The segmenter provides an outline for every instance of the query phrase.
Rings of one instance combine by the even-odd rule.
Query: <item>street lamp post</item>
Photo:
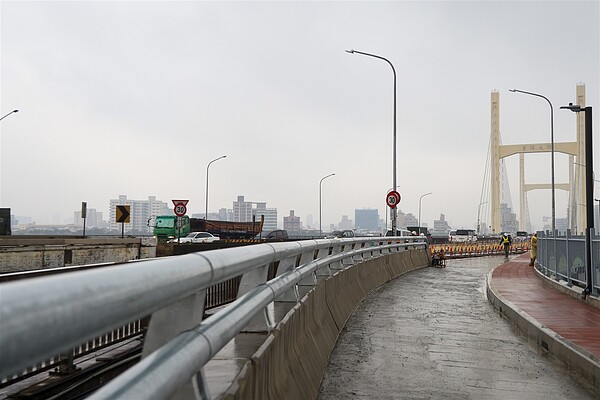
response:
[[[421,232],[421,202],[422,198],[428,195],[429,195],[433,194],[430,192],[420,196],[419,201],[418,217],[419,235]]]
[[[14,110],[8,113],[0,118],[0,121],[10,115],[14,113],[16,113],[20,111],[17,109]]]
[[[542,95],[536,93],[524,91],[516,89],[511,89],[508,91],[521,93],[530,95],[542,98],[547,101],[550,107],[551,113],[551,180],[552,202],[552,232],[553,238],[556,234],[555,231],[556,227],[555,208],[555,180],[554,147],[553,119],[553,108],[552,104],[549,99]]]
[[[594,210],[593,202],[594,198],[593,193],[593,153],[592,148],[593,144],[592,127],[592,106],[583,107],[569,103],[569,106],[561,106],[560,109],[568,109],[576,113],[585,112],[585,165],[586,197],[585,201],[586,209],[586,232],[585,236],[586,266],[586,272],[587,278],[586,287],[583,294],[585,296],[592,293],[593,288],[592,277],[592,269],[591,265],[592,259],[591,236],[591,231],[594,227],[594,218],[593,214]]]
[[[8,113],[1,117],[0,116],[0,121],[12,114],[15,113],[19,112],[19,110],[17,109],[14,110]],[[10,227],[10,222],[9,224],[9,229]]]
[[[215,159],[214,159],[208,163],[206,173],[206,191],[205,212],[205,220],[208,220],[208,204],[209,194],[208,196],[209,190],[209,168],[212,163],[226,157],[226,155],[224,155]]]
[[[330,177],[335,175],[335,173],[333,173],[328,175],[321,178],[319,185],[319,223],[320,239],[322,236],[322,184],[323,180]]]
[[[396,73],[395,69],[393,65],[389,60],[385,58],[380,56],[351,49],[352,50],[344,50],[351,54],[358,54],[372,57],[380,59],[388,63],[392,69],[393,75],[393,183],[392,187],[395,188],[397,187],[396,170]],[[397,207],[392,208],[392,231],[395,234],[397,226]]]
[[[480,220],[480,209],[482,205],[488,203],[486,200],[485,202],[481,202],[478,207],[477,226],[477,234],[479,237]]]
[[[593,199],[598,202],[598,211],[599,219],[600,217],[600,199]],[[598,222],[600,223],[600,219],[599,220]]]

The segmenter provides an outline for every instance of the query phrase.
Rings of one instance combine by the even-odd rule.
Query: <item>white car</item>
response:
[[[221,240],[218,236],[215,236],[208,232],[191,232],[186,236],[179,239],[179,244],[188,243],[210,243]],[[171,242],[177,243],[177,239],[173,239]]]

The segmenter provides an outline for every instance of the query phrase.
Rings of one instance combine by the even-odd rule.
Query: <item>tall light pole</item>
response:
[[[8,113],[0,118],[0,121],[10,115],[14,113],[16,113],[20,111],[17,109],[14,110]]]
[[[481,205],[488,203],[487,201],[485,202],[481,202],[478,207],[477,222],[477,234],[479,237],[479,233],[480,217],[480,211]]]
[[[19,112],[19,110],[17,109],[14,110],[8,113],[1,117],[0,116],[0,121],[12,114],[15,113]],[[10,227],[10,222],[9,224],[9,229]]]
[[[591,265],[592,259],[591,231],[594,227],[593,182],[593,153],[592,148],[593,144],[592,123],[592,106],[583,107],[569,103],[569,106],[561,106],[560,109],[568,109],[576,113],[585,112],[585,163],[586,197],[585,201],[586,209],[586,230],[585,235],[586,269],[587,283],[584,292],[584,296],[592,293],[593,288],[592,277],[592,269]]]
[[[205,212],[205,220],[209,219],[208,218],[208,209],[209,189],[209,168],[212,163],[226,157],[226,155],[224,155],[215,159],[214,159],[208,163],[206,173],[206,191]]]
[[[598,217],[600,218],[600,203],[600,199],[593,199],[596,200],[598,203]],[[598,223],[600,223],[600,219],[599,219],[598,218]]]
[[[418,217],[419,235],[421,232],[421,202],[422,198],[428,195],[429,195],[433,194],[430,192],[420,196],[419,201]]]
[[[330,177],[335,175],[335,173],[333,173],[328,175],[321,178],[319,185],[319,221],[320,239],[322,236],[322,184],[323,180]]]
[[[553,119],[553,108],[552,104],[549,99],[544,96],[540,94],[520,90],[516,89],[511,89],[508,91],[521,93],[530,95],[542,98],[547,101],[550,107],[551,113],[551,180],[552,202],[552,230],[553,238],[555,235],[556,224],[555,211],[555,180],[554,147]]]
[[[380,56],[351,49],[352,50],[344,50],[351,54],[358,54],[372,57],[380,59],[388,63],[392,69],[393,75],[393,183],[392,187],[397,189],[396,170],[396,73],[395,69],[393,65],[390,61],[385,58]],[[393,231],[395,236],[397,225],[397,207],[392,208],[392,233]]]

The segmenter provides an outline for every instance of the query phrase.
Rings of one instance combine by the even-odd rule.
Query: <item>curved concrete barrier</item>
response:
[[[372,291],[383,284],[410,271],[430,266],[430,256],[428,250],[410,250],[388,256],[368,260],[336,273],[327,279],[320,282],[291,309],[242,369],[226,392],[221,397],[228,399],[294,399],[303,400],[316,398],[325,369],[338,337],[346,322],[359,303]]]

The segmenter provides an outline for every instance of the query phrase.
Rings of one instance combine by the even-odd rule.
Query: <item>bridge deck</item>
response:
[[[543,325],[600,358],[600,309],[572,298],[545,284],[536,274],[535,270],[528,265],[529,259],[524,255],[502,265],[493,272],[493,281],[500,294]]]
[[[546,287],[528,264],[528,255],[521,255],[507,262],[500,256],[450,260],[446,269],[428,268],[410,273],[379,288],[363,301],[348,321],[338,340],[325,373],[318,400],[345,398],[362,399],[378,398],[393,399],[443,398],[448,399],[482,398],[491,399],[597,399],[597,393],[583,380],[520,334],[511,322],[501,316],[486,298],[486,277],[491,270],[502,265],[492,277],[492,282],[503,290],[502,296],[538,318],[548,315],[547,326],[553,326],[561,335],[568,336],[567,328],[582,337],[581,347],[594,336],[588,337],[586,330],[598,330],[598,325],[597,310]],[[587,310],[584,314],[574,310]],[[557,303],[548,303],[556,298]]]

